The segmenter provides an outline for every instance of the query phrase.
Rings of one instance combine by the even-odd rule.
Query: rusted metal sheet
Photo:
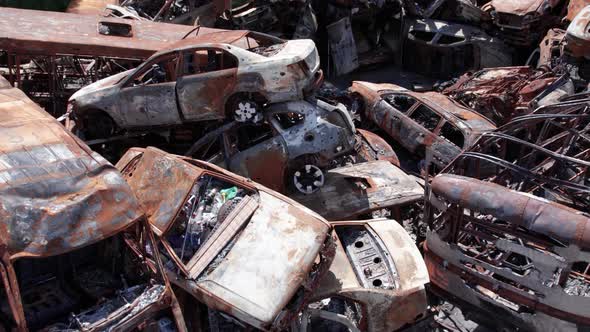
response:
[[[500,34],[507,43],[518,46],[527,46],[536,45],[545,34],[550,27],[558,26],[560,20],[565,16],[567,1],[561,0],[492,0],[481,8],[490,13],[494,25],[500,29]]]
[[[302,332],[314,328],[313,321],[318,319],[331,320],[348,325],[350,330],[359,330],[375,332],[384,331],[394,331],[407,324],[411,324],[424,315],[427,307],[426,295],[424,286],[429,282],[426,266],[417,247],[406,231],[394,220],[376,219],[367,221],[333,222],[335,230],[332,235],[338,239],[334,261],[327,276],[323,279],[313,297],[315,301],[323,300],[302,312]],[[357,316],[336,311],[328,306],[328,302],[334,302],[333,308],[343,307],[354,312],[355,304],[360,305],[363,319],[355,320]],[[344,323],[327,313],[343,315]]]
[[[0,93],[0,123],[0,132],[4,139],[0,140],[0,179],[1,205],[0,214],[5,222],[0,233],[11,257],[55,255],[78,248],[111,236],[126,228],[143,214],[130,189],[116,169],[99,155],[93,152],[77,138],[63,128],[57,121],[31,101],[19,89],[12,88],[3,77]]]
[[[194,29],[194,27],[153,22],[101,17],[97,16],[6,8],[1,8],[0,13],[1,30],[0,39],[0,49],[4,50],[11,54],[28,55],[55,55],[100,56],[109,57],[143,59],[168,46],[171,42],[178,41]],[[101,22],[107,24],[118,24],[129,30],[130,36],[126,37],[101,33]],[[200,28],[200,35],[220,30],[207,28]]]
[[[524,67],[506,67],[485,69],[477,72],[464,74],[452,85],[444,89],[442,93],[485,116],[493,120],[499,125],[507,123],[514,117],[532,112],[535,106],[531,103],[556,83],[562,83],[554,73],[546,69],[535,69]]]
[[[79,14],[88,15],[98,15],[102,13],[108,5],[118,5],[120,0],[71,0],[66,10],[67,13]]]
[[[589,5],[590,5],[590,1],[586,0],[570,0],[568,4],[567,13],[566,19],[571,22],[583,9],[585,7]]]
[[[344,220],[353,219],[360,215],[365,215],[375,210],[389,209],[420,201],[423,197],[423,188],[411,177],[399,168],[386,161],[373,161],[332,169],[326,172],[326,181],[320,190],[313,195],[292,194],[292,198],[319,213],[328,220]]]
[[[118,165],[144,208],[163,245],[167,271],[173,282],[210,308],[221,311],[257,328],[267,329],[271,327],[284,328],[290,324],[307,300],[323,273],[331,264],[333,253],[329,232],[332,228],[324,219],[294,202],[262,186],[208,163],[172,155],[153,148],[135,149]],[[234,191],[235,195],[219,206],[214,207],[222,192],[227,193]],[[204,218],[209,218],[211,225],[200,224],[203,229],[192,226],[202,222]],[[181,244],[178,240],[181,233],[185,236]],[[206,230],[211,226],[216,226],[210,232]],[[154,196],[156,191],[163,195]]]

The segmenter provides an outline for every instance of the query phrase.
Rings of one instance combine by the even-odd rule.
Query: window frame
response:
[[[212,73],[219,72],[226,70],[233,70],[239,68],[240,63],[238,57],[228,50],[224,48],[220,47],[196,47],[194,48],[186,49],[179,51],[179,63],[177,73],[177,78],[189,77],[208,74]],[[184,74],[185,56],[189,53],[194,53],[200,51],[212,51],[210,50],[223,53],[228,55],[232,57],[237,66],[228,68],[202,72],[191,74]]]
[[[418,104],[417,102],[415,106],[405,114],[411,121],[425,130],[429,132],[434,134],[438,132],[438,131],[441,127],[441,125],[446,119],[432,107],[429,105],[423,102],[418,100]],[[413,118],[412,117],[415,113],[421,106],[425,107],[433,113],[437,115],[439,119],[436,126],[431,130],[427,128],[418,122]]]
[[[164,61],[168,58],[172,58],[176,55],[176,79],[179,79],[180,58],[178,50],[173,52],[162,54],[151,59],[145,62],[141,66],[137,67],[135,71],[129,75],[126,81],[121,84],[123,89],[132,87],[136,87],[149,86],[144,84],[135,86],[133,85],[135,80],[140,76],[144,75],[150,70],[153,65]],[[157,83],[155,84],[161,84],[173,82],[174,81],[165,82]]]

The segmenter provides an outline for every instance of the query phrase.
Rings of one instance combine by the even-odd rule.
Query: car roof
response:
[[[134,195],[117,169],[83,143],[18,89],[12,87],[4,78],[0,77],[0,170],[0,242],[6,246],[11,259],[28,256],[50,256],[62,254],[103,240],[127,228],[142,216]]]
[[[411,92],[409,93],[428,105],[435,108],[440,113],[448,120],[455,123],[459,122],[465,124],[474,132],[485,132],[497,129],[494,123],[486,117],[475,111],[461,105],[457,103],[450,98],[437,92],[431,92],[417,93]]]

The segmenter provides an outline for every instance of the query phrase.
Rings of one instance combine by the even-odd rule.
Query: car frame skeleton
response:
[[[166,153],[154,148],[129,150],[118,165],[139,200],[158,239],[168,274],[175,285],[213,310],[220,311],[256,328],[265,329],[287,327],[307,303],[323,274],[328,270],[334,256],[334,246],[330,231],[331,225],[318,215],[285,197],[255,183],[207,163]]]
[[[539,331],[548,329],[573,330],[590,325],[590,316],[586,309],[590,303],[590,217],[588,213],[590,205],[590,164],[588,160],[590,151],[588,99],[577,99],[539,108],[533,114],[517,118],[494,133],[484,134],[472,148],[458,156],[433,182],[427,191],[426,218],[432,231],[428,234],[425,247],[425,256],[432,282],[439,293],[452,297],[466,309],[476,312],[484,322],[505,327]],[[485,320],[491,312],[502,312],[500,322]]]
[[[0,240],[0,273],[2,280],[2,294],[0,301],[2,316],[0,323],[2,329],[22,331],[44,328],[56,331],[75,328],[81,331],[101,331],[108,329],[128,331],[157,326],[172,328],[179,331],[186,331],[179,306],[164,274],[160,259],[146,260],[144,248],[152,243],[154,238],[131,190],[115,168],[100,156],[92,151],[16,88],[0,77],[1,136],[0,151],[0,214],[2,221]]]

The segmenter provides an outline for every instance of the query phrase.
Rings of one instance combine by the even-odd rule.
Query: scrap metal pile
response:
[[[74,0],[50,6],[17,3],[0,11],[0,331],[423,331],[590,331],[590,2],[579,0],[157,0]]]

